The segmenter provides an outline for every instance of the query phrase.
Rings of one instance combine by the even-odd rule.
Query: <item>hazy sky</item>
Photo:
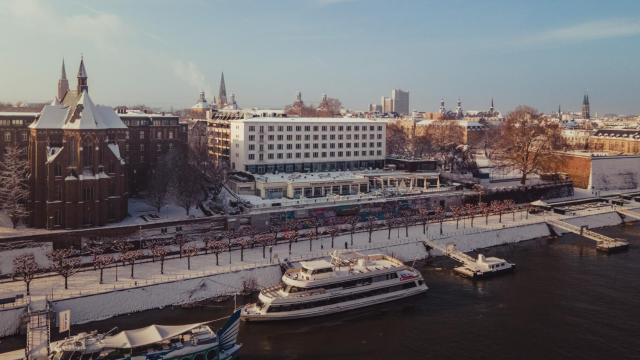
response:
[[[411,91],[411,109],[435,111],[442,96],[452,108],[459,95],[466,109],[485,109],[493,96],[499,110],[507,111],[519,104],[529,104],[545,112],[558,108],[578,111],[584,91],[589,91],[593,112],[640,113],[640,1],[566,0],[533,1],[321,0],[195,0],[191,1],[139,0],[59,0],[0,0],[0,101],[42,101],[54,98],[62,57],[73,87],[81,52],[85,57],[93,101],[110,105],[143,103],[155,107],[187,107],[196,102],[199,90],[205,90],[209,99],[217,90],[220,74],[224,70],[228,93],[235,92],[242,107],[279,107],[292,102],[299,90],[306,102],[317,103],[323,93],[339,98],[348,109],[364,109],[395,87]]]

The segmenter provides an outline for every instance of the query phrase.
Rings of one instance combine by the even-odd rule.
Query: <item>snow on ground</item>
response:
[[[52,249],[51,243],[34,243],[33,246],[15,249],[6,250],[0,251],[0,275],[5,274],[9,274],[13,272],[13,260],[20,255],[31,253],[34,255],[36,261],[41,268],[45,268],[50,266],[50,261],[47,257],[47,255]]]
[[[113,224],[122,225],[128,225],[147,224],[150,222],[173,221],[189,219],[205,216],[204,215],[201,210],[196,207],[192,207],[190,210],[190,215],[187,216],[185,209],[174,204],[168,204],[162,207],[158,215],[155,208],[147,203],[144,199],[134,198],[130,198],[128,204],[128,214],[130,215],[120,222]],[[148,221],[146,221],[140,216],[145,216],[145,214]],[[150,216],[159,216],[160,217],[155,219]]]

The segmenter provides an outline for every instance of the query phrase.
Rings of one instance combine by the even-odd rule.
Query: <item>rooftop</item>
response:
[[[322,269],[331,267],[331,263],[329,261],[322,259],[318,260],[306,261],[304,261],[300,263],[303,268],[311,270]]]
[[[238,122],[251,123],[267,123],[271,122],[278,123],[381,123],[384,121],[378,121],[370,119],[360,118],[354,118],[346,117],[334,118],[312,117],[254,117],[252,118],[246,118],[237,120]]]

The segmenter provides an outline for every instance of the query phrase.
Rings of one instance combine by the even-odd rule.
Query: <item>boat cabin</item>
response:
[[[322,259],[323,260],[305,261],[301,262],[302,272],[302,277],[306,280],[315,280],[328,278],[333,276],[333,269],[332,265],[329,261]]]

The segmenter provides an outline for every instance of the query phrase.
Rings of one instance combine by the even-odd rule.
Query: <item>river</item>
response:
[[[505,258],[517,264],[517,271],[512,274],[475,282],[457,276],[450,269],[455,265],[448,259],[442,258],[416,265],[422,272],[429,289],[427,293],[416,297],[353,312],[308,320],[242,325],[240,339],[243,344],[241,359],[543,359],[640,359],[640,225],[625,225],[597,230],[604,234],[627,239],[631,244],[629,251],[610,255],[597,253],[593,242],[569,234],[555,239],[541,239],[484,250],[484,254]],[[194,308],[168,308],[112,318],[104,321],[74,327],[74,332],[95,329],[105,331],[114,326],[124,329],[136,328],[152,323],[175,324],[215,319],[228,314],[233,306],[233,300],[220,303],[210,303]],[[0,343],[0,352],[16,347],[22,341],[18,338],[10,338]]]

